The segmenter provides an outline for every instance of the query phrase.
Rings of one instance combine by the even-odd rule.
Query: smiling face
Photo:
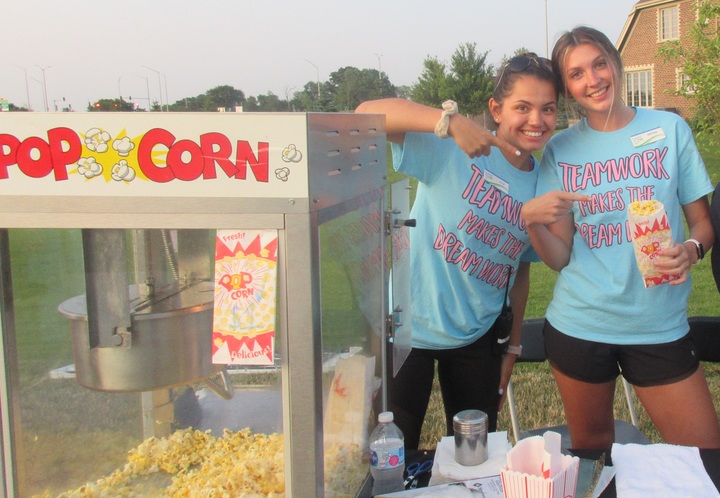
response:
[[[584,43],[569,50],[566,57],[562,75],[567,90],[588,115],[595,114],[607,114],[616,103],[620,102],[620,96],[615,69],[602,51],[593,45]]]
[[[490,109],[495,120],[498,124],[497,136],[511,144],[529,156],[530,152],[541,150],[554,132],[557,119],[557,96],[555,88],[551,82],[528,75],[522,75],[517,78],[510,93],[506,95],[501,104],[494,99],[490,99]]]

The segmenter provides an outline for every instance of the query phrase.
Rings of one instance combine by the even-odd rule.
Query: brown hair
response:
[[[520,76],[532,76],[542,81],[546,81],[552,84],[558,96],[560,88],[557,84],[556,76],[551,65],[547,59],[537,56],[537,54],[531,52],[527,52],[513,57],[500,68],[496,77],[496,82],[492,97],[496,101],[502,105],[504,98],[511,94],[517,80]],[[517,59],[523,58],[530,59],[526,67],[518,70],[508,70],[509,66]]]

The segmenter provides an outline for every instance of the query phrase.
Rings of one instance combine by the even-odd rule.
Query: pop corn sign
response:
[[[62,113],[31,115],[24,113],[7,113],[0,122],[0,194],[25,195],[43,195],[90,195],[233,196],[256,197],[268,195],[299,196],[302,192],[294,191],[296,185],[306,185],[305,120],[299,115],[272,121],[253,115],[222,116],[205,114],[111,113]]]
[[[277,288],[277,256],[278,234],[276,230],[218,230],[216,237],[214,308],[212,354],[213,364],[274,365],[274,343]]]

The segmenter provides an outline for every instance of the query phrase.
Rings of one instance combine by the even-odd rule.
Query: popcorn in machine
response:
[[[172,496],[174,492],[206,497],[210,488],[234,496],[363,496],[368,490],[367,440],[377,410],[385,407],[386,378],[399,368],[409,347],[406,252],[407,193],[389,197],[384,122],[381,116],[344,114],[142,113],[2,113],[0,121],[0,263],[1,391],[3,496],[80,496],[85,489],[109,496]]]

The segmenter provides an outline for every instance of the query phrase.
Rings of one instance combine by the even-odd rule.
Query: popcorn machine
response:
[[[409,350],[407,286],[406,192],[388,208],[384,122],[381,116],[344,114],[140,113],[2,113],[0,143],[0,324],[2,335],[0,410],[2,417],[2,496],[79,496],[83,488],[110,496],[171,496],[179,490],[199,496],[213,488],[231,495],[363,496],[368,490],[368,463],[364,454],[376,411],[385,407],[385,383]]]

